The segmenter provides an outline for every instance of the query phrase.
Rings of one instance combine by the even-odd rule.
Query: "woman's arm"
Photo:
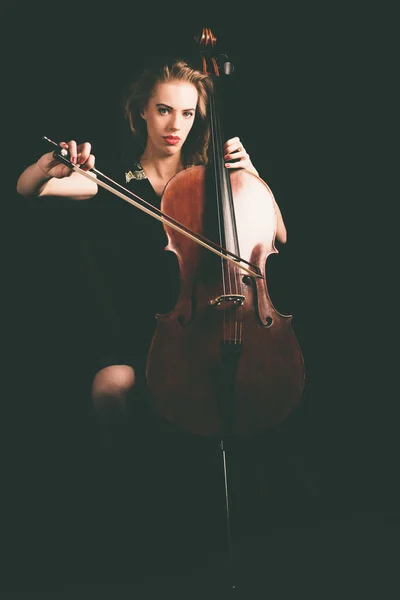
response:
[[[98,187],[96,183],[78,173],[54,158],[52,151],[41,156],[37,162],[27,167],[20,175],[17,182],[17,192],[25,197],[54,196],[64,197],[75,200],[85,200],[91,198],[97,193]],[[78,145],[74,140],[67,143],[63,142],[59,145],[69,151],[70,161],[85,171],[92,169],[95,163],[95,158],[91,153],[91,146],[88,142]]]

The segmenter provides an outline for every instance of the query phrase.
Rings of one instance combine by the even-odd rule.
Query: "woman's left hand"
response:
[[[250,172],[258,176],[259,175],[252,163],[249,154],[247,153],[240,140],[239,137],[235,137],[228,140],[224,145],[224,161],[230,161],[235,160],[235,162],[226,162],[225,165],[228,169],[236,169],[240,168],[245,169]]]

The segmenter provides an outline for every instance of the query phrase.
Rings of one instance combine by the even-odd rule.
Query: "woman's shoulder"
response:
[[[136,157],[125,159],[117,154],[114,154],[96,161],[96,167],[99,172],[98,176],[99,188],[97,198],[93,203],[110,205],[115,196],[110,190],[101,185],[101,181],[107,184],[112,188],[124,195],[130,197],[130,192],[137,198],[133,197],[133,201],[138,198],[155,205],[158,206],[160,202],[151,185],[140,163],[140,159]],[[130,206],[128,201],[127,207],[134,212],[133,218],[139,209]],[[122,204],[119,201],[118,205]]]
[[[96,158],[96,169],[104,176],[114,180],[121,184],[125,181],[125,172],[127,169],[127,163],[124,164],[124,162],[118,154],[112,154],[110,155]]]

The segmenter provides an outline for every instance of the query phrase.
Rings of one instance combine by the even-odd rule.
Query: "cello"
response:
[[[213,91],[210,96],[209,111],[211,134],[211,159],[207,165],[192,166],[174,176],[166,185],[161,200],[161,211],[200,236],[213,240],[215,244],[255,267],[261,277],[245,274],[232,263],[213,254],[164,223],[168,243],[165,250],[175,253],[180,269],[180,289],[175,308],[167,314],[158,314],[156,327],[147,360],[146,377],[150,400],[157,413],[180,429],[192,434],[207,436],[226,436],[257,433],[275,427],[285,419],[300,400],[304,384],[304,363],[302,353],[291,326],[292,316],[279,313],[272,304],[266,282],[266,264],[269,255],[278,252],[274,244],[277,219],[272,191],[262,179],[243,169],[230,171],[225,167],[223,155],[223,136],[219,105],[221,80],[232,73],[232,66],[226,55],[222,55],[222,66],[213,54],[216,38],[209,29],[204,29],[196,39],[200,47],[203,71],[213,80]]]

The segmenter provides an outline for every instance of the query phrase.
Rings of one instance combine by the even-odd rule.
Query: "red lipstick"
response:
[[[175,145],[179,143],[180,139],[178,136],[164,136],[165,141],[170,145]]]

